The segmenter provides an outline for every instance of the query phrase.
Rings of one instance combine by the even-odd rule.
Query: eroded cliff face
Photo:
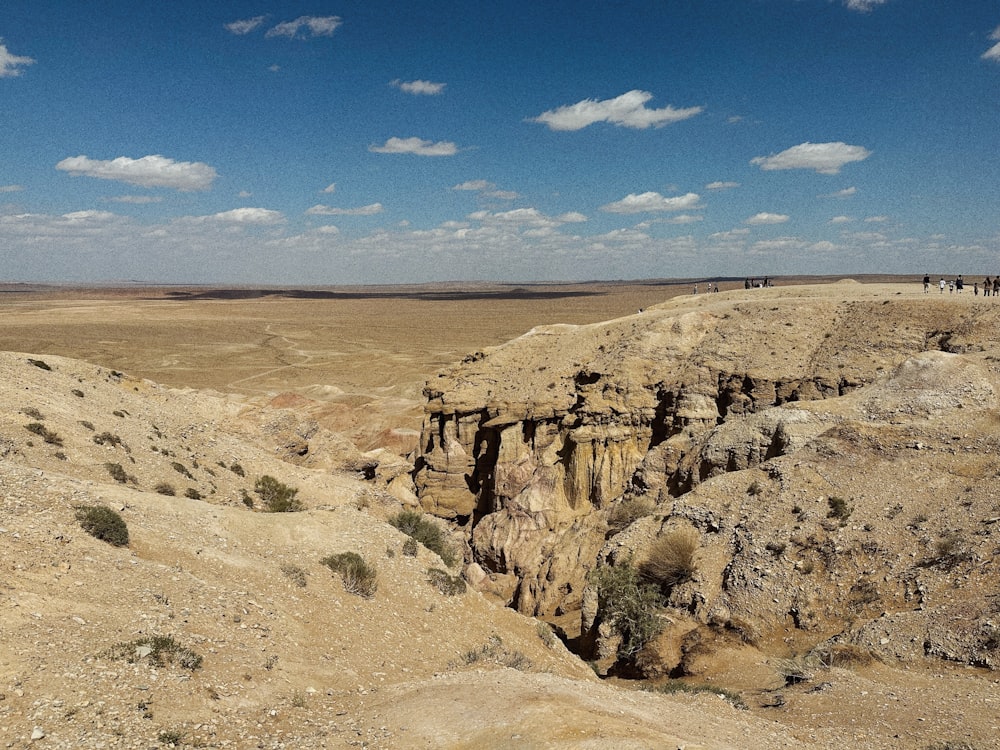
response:
[[[945,398],[927,384],[927,377],[950,378],[964,371],[918,360],[923,352],[964,352],[976,362],[975,376],[946,401],[949,418],[962,407],[979,416],[994,408],[988,352],[996,349],[997,311],[992,306],[924,298],[870,298],[833,286],[804,288],[799,295],[774,289],[676,300],[630,317],[585,327],[554,326],[535,329],[508,344],[472,356],[431,381],[414,482],[423,508],[466,529],[471,564],[479,566],[514,607],[527,615],[554,616],[583,610],[584,636],[600,639],[585,593],[587,572],[599,562],[641,556],[650,539],[682,523],[703,536],[703,564],[697,579],[670,593],[672,603],[699,624],[730,628],[739,621],[759,637],[788,625],[824,632],[844,620],[823,584],[804,588],[792,561],[780,596],[767,596],[782,556],[791,548],[819,550],[807,567],[849,573],[839,524],[830,524],[821,498],[836,492],[809,484],[826,471],[852,472],[852,464],[827,464],[824,449],[837,455],[861,433],[897,430],[903,422],[923,429],[943,412],[920,405]],[[618,528],[621,505],[639,498],[656,510],[625,529]],[[856,539],[861,568],[875,574],[871,540]],[[764,495],[778,497],[786,515],[778,522],[760,505]],[[904,609],[913,599],[902,581],[890,594]],[[907,391],[905,372],[926,375]],[[816,460],[809,473],[799,469],[805,454]],[[813,508],[804,511],[805,494],[814,491]]]

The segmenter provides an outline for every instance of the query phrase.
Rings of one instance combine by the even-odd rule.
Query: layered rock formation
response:
[[[998,308],[984,300],[872,295],[847,282],[828,286],[765,290],[678,299],[628,317],[595,325],[541,327],[500,347],[477,353],[431,381],[414,481],[423,509],[461,525],[467,533],[470,557],[511,605],[525,614],[552,617],[583,610],[583,634],[598,640],[593,608],[585,602],[586,573],[601,561],[640,560],[651,540],[674,527],[694,528],[701,538],[696,578],[670,592],[670,603],[691,622],[679,625],[665,670],[695,667],[693,642],[736,632],[758,643],[790,630],[814,642],[848,630],[875,650],[938,652],[966,661],[990,665],[991,625],[981,623],[981,640],[929,637],[928,617],[920,617],[919,646],[904,646],[879,631],[878,618],[919,628],[901,613],[926,604],[926,588],[967,575],[992,554],[994,524],[982,528],[980,519],[1000,515],[977,478],[996,474],[994,439]],[[975,441],[975,475],[954,468],[956,450]],[[622,507],[641,499],[652,512],[621,529]],[[972,585],[961,606],[983,613],[983,592]],[[956,530],[952,502],[962,492],[968,526]],[[933,474],[934,497],[911,479]],[[831,497],[848,509],[848,515],[832,514]],[[959,535],[960,553],[943,541]]]

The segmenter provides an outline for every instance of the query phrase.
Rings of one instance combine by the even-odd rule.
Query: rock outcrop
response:
[[[540,327],[500,347],[476,353],[431,381],[414,477],[422,507],[465,528],[471,557],[521,613],[551,618],[584,610],[583,635],[598,639],[592,608],[586,606],[587,572],[599,563],[641,558],[651,539],[682,523],[700,533],[699,570],[694,579],[670,591],[670,605],[690,619],[684,632],[730,634],[760,642],[790,629],[814,642],[849,631],[871,646],[871,620],[916,607],[931,578],[979,575],[974,566],[989,558],[992,526],[953,530],[954,495],[966,490],[978,516],[999,515],[976,501],[976,485],[952,460],[973,429],[976,470],[995,475],[992,428],[997,401],[998,309],[992,305],[914,297],[903,299],[841,299],[832,285],[678,299],[629,317],[594,325]],[[966,639],[962,650],[924,630],[921,651],[955,654],[963,661],[992,664],[985,635],[978,650]],[[641,499],[650,511],[623,530],[619,527],[622,507]],[[952,532],[962,535],[962,553],[933,551]],[[906,483],[929,472],[936,475],[933,487]],[[962,608],[981,605],[981,592],[962,598]]]

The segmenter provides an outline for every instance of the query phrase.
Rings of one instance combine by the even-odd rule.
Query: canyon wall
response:
[[[628,317],[590,326],[541,326],[502,346],[472,355],[428,383],[426,413],[414,477],[421,507],[465,530],[471,567],[521,613],[551,618],[581,612],[584,635],[595,627],[592,602],[586,602],[587,573],[598,563],[640,558],[651,539],[678,525],[695,529],[701,540],[699,575],[670,594],[672,604],[699,623],[732,628],[737,621],[760,637],[785,627],[839,632],[857,614],[844,612],[845,602],[814,582],[876,570],[874,551],[893,542],[868,539],[830,520],[824,499],[845,491],[857,466],[896,460],[882,445],[934,430],[957,413],[978,419],[994,408],[992,351],[997,348],[997,313],[992,305],[916,296],[902,299],[864,293],[864,286],[848,283],[791,290],[772,289],[678,299]],[[914,596],[902,577],[883,593],[906,610]],[[853,499],[857,519],[882,512],[879,498]],[[650,510],[641,519],[628,518],[628,507],[641,499]],[[881,484],[895,472],[888,465],[870,469]],[[820,563],[829,577],[798,575]],[[913,557],[933,543],[929,537],[910,551]],[[961,384],[942,391],[940,380]],[[946,360],[922,360],[929,352]]]

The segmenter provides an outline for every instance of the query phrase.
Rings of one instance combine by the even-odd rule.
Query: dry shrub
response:
[[[320,563],[327,566],[334,572],[339,573],[345,590],[365,598],[372,598],[376,592],[378,587],[376,567],[368,563],[358,554],[354,552],[345,552],[328,556],[321,559]]]
[[[646,560],[640,565],[640,571],[644,578],[659,585],[664,591],[668,591],[674,587],[691,579],[696,571],[695,556],[698,546],[698,534],[692,529],[678,529],[660,536],[652,544],[647,552]]]
[[[653,513],[655,509],[655,504],[649,497],[636,497],[624,501],[614,506],[608,516],[608,526],[610,531],[617,533],[623,530],[639,519]]]

